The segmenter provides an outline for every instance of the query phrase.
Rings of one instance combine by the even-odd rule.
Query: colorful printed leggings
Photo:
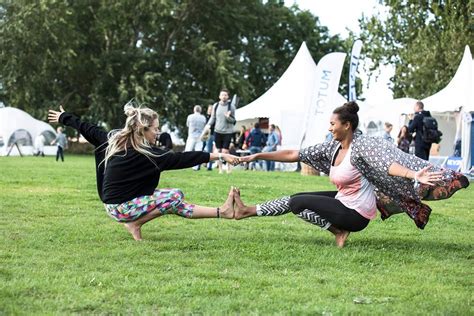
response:
[[[183,202],[184,196],[183,192],[178,189],[156,189],[152,195],[141,196],[120,204],[104,204],[107,213],[118,222],[129,222],[134,221],[156,209],[160,211],[163,215],[168,214],[175,214],[184,217],[191,218],[195,205],[189,204]]]

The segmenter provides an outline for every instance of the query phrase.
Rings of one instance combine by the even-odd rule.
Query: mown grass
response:
[[[151,222],[143,227],[144,242],[135,242],[125,230],[106,215],[96,193],[93,157],[89,156],[66,156],[66,163],[56,163],[52,157],[0,158],[0,209],[3,217],[0,226],[0,314],[290,314],[403,314],[407,315],[436,314],[473,315],[473,186],[458,193],[449,200],[430,203],[434,210],[425,231],[418,230],[406,215],[398,215],[386,221],[374,220],[366,230],[351,235],[345,249],[337,249],[330,234],[300,220],[290,214],[278,217],[254,218],[238,221],[209,219],[203,220],[188,220],[175,216],[166,216]],[[254,203],[296,192],[332,189],[327,177],[305,177],[295,173],[270,173],[237,171],[230,175],[219,175],[215,172],[181,170],[163,173],[160,187],[180,187],[190,202],[212,206],[222,203],[231,185],[240,186],[245,202]]]

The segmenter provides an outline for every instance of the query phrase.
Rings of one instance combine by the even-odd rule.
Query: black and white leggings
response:
[[[278,199],[272,200],[256,205],[257,212],[257,216],[277,216],[285,214],[291,211],[300,218],[308,222],[318,226],[323,229],[327,229],[333,225],[338,228],[348,231],[354,232],[362,230],[368,225],[369,220],[361,215],[356,211],[345,206],[341,202],[335,198],[337,191],[325,191],[323,192],[310,192],[300,193],[290,196],[286,196]]]

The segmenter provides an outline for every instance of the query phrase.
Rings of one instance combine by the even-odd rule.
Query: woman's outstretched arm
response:
[[[270,160],[282,162],[295,162],[299,161],[299,150],[279,150],[281,151],[267,152],[258,153],[247,156],[238,158],[240,162],[248,162],[256,160]]]
[[[48,119],[50,123],[61,123],[67,126],[69,126],[79,131],[79,133],[87,139],[90,143],[96,147],[100,146],[107,142],[108,136],[108,132],[94,124],[83,122],[77,117],[71,113],[66,112],[61,104],[59,111],[51,110],[50,108],[48,115]]]
[[[425,184],[431,185],[435,185],[435,182],[440,181],[442,177],[443,172],[431,172],[427,171],[431,168],[431,165],[417,171],[409,169],[395,162],[389,166],[388,172],[390,176],[397,176],[415,180],[416,181]]]

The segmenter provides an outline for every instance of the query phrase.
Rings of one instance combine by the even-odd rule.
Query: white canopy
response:
[[[317,82],[317,67],[312,58],[305,43],[303,43],[294,59],[286,71],[274,85],[260,97],[248,105],[237,110],[236,115],[237,120],[241,123],[260,117],[268,117],[271,123],[279,125],[283,136],[283,148],[300,148],[302,138],[306,131],[307,125],[308,110],[315,101],[315,94],[314,89]],[[440,155],[447,156],[452,155],[455,140],[462,138],[463,171],[469,170],[472,165],[473,140],[471,138],[472,131],[471,123],[474,110],[474,63],[468,46],[466,46],[462,60],[453,78],[447,86],[437,93],[422,100],[426,108],[438,121],[440,130],[444,133],[440,147]],[[394,126],[392,137],[396,137],[400,128],[408,122],[405,114],[412,113],[414,104],[418,100],[411,98],[401,98],[390,101],[385,104],[368,104],[364,102],[358,101],[361,109],[359,113],[361,129],[370,134],[370,129],[381,131],[384,122],[391,122]],[[334,107],[343,103],[347,100],[338,94],[336,94]],[[321,113],[322,116],[329,116],[328,113]]]
[[[47,144],[55,137],[56,133],[50,125],[34,118],[27,113],[19,109],[11,107],[0,108],[0,156],[3,156],[7,154],[12,144],[16,141],[20,147],[23,154],[33,154],[33,146],[35,138],[41,134],[45,137]],[[53,154],[55,151],[55,146],[45,146],[45,154]],[[17,155],[19,154],[15,146],[12,150],[11,155]]]
[[[246,106],[236,110],[237,127],[246,120],[262,117],[267,117],[271,123],[279,126],[282,132],[282,148],[288,148],[299,149],[306,125],[306,119],[310,106],[314,101],[315,95],[314,90],[317,78],[317,67],[305,43],[303,42],[297,54],[285,72],[275,84],[261,96]],[[338,94],[336,102],[340,105],[344,103],[345,99]]]
[[[444,133],[440,145],[440,155],[445,156],[452,156],[454,144],[457,139],[462,139],[463,148],[462,153],[463,160],[466,160],[462,171],[470,170],[466,159],[470,160],[472,150],[470,134],[471,128],[469,119],[461,120],[461,116],[465,118],[469,118],[469,113],[474,112],[474,82],[473,78],[474,68],[474,62],[468,45],[466,46],[462,60],[455,74],[452,79],[446,87],[435,94],[422,100],[425,106],[425,110],[430,111],[433,117],[437,119],[439,125],[439,129]],[[407,118],[402,114],[408,114],[413,112],[413,106],[417,100],[412,98],[401,98],[393,100],[387,104],[367,104],[359,101],[361,108],[359,115],[360,115],[361,126],[364,131],[370,133],[372,128],[377,125],[380,131],[384,122],[389,122],[394,125],[394,129],[392,133],[392,137],[396,137],[400,128],[407,123]]]

